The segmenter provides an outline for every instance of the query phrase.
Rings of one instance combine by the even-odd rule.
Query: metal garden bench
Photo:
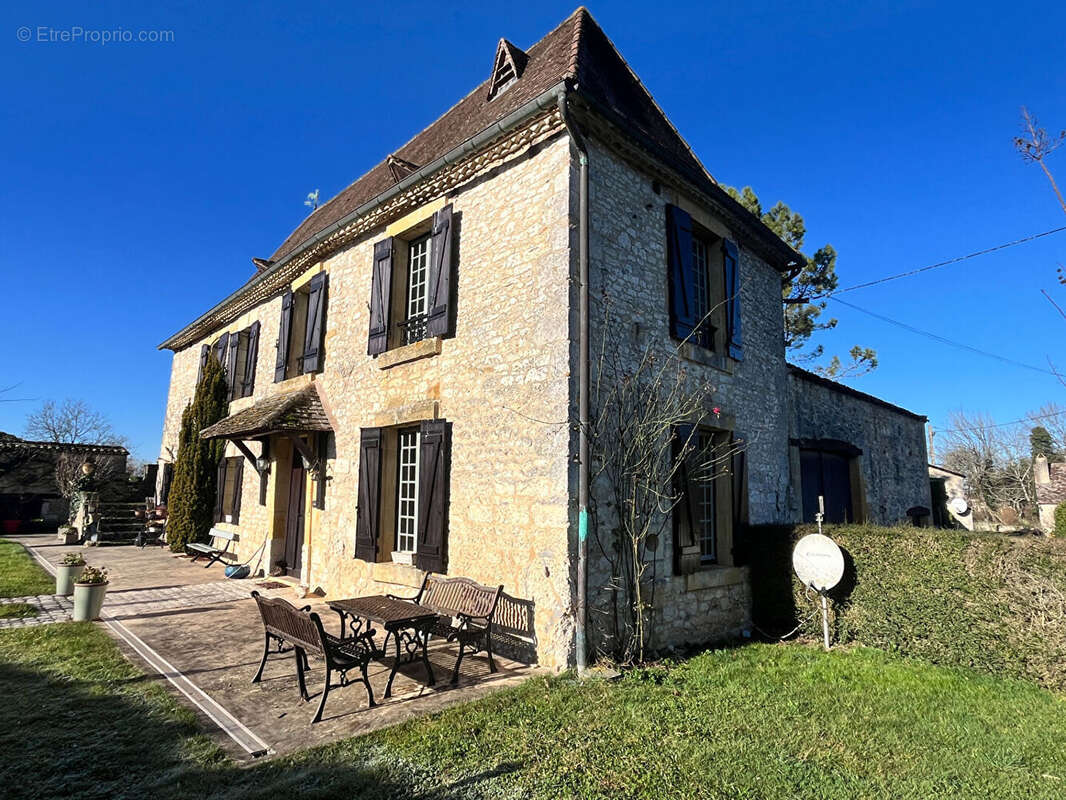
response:
[[[209,544],[195,542],[186,544],[185,548],[187,553],[192,556],[193,563],[203,556],[210,559],[204,568],[208,568],[220,560],[228,553],[230,545],[237,539],[236,534],[213,527],[210,531],[211,539]],[[223,542],[225,543],[220,547],[218,545]]]
[[[367,671],[368,664],[376,652],[373,638],[376,632],[371,628],[354,637],[342,639],[325,632],[318,614],[310,611],[310,606],[297,608],[283,599],[266,598],[253,590],[252,595],[258,605],[265,631],[264,653],[258,670],[252,682],[260,682],[272,645],[276,645],[275,653],[295,652],[299,690],[304,701],[310,700],[303,673],[309,668],[307,656],[311,654],[325,661],[325,683],[320,702],[312,723],[320,721],[331,688],[346,686],[358,681],[365,686],[369,708],[376,705]],[[349,679],[348,672],[354,669],[360,670],[361,678]],[[339,672],[339,681],[333,684],[333,671]]]
[[[421,606],[429,608],[439,615],[436,623],[430,628],[428,632],[459,643],[459,653],[450,683],[457,683],[463,655],[486,652],[491,674],[497,671],[492,651],[493,619],[503,586],[492,587],[480,584],[468,578],[460,577],[449,578],[435,573],[427,573],[418,594],[413,599],[389,595],[395,599],[412,601]]]

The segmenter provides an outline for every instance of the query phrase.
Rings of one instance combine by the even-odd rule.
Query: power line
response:
[[[954,258],[885,277],[835,290],[808,298],[805,302],[811,302],[825,298],[831,298],[838,294],[865,288],[900,279],[913,276],[927,271],[939,268],[1030,242],[1047,236],[1066,231],[1066,225],[1040,233],[1030,235],[1019,239]]]
[[[986,425],[981,425],[943,430],[936,430],[937,433],[951,433],[965,431],[980,430],[1004,427],[1036,420],[1059,416],[1066,414],[1066,410],[1040,415],[1034,415],[1024,418],[1001,423]]]
[[[1008,357],[1000,355],[926,331],[866,309],[840,299],[834,296],[829,298],[836,302],[892,325],[896,326],[946,345],[961,349],[1006,363],[1040,373],[1059,377],[1057,373],[1051,370],[1024,363]]]

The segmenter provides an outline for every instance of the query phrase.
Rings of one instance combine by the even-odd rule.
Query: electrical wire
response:
[[[1066,410],[1040,415],[1034,415],[1024,418],[996,424],[956,428],[944,430],[937,429],[936,433],[949,433],[1005,427],[1018,424],[1059,416],[1066,414]]]
[[[1066,231],[1066,225],[1015,240],[944,261],[866,282],[827,292],[807,298],[805,302],[811,302],[826,298],[831,298],[840,293],[853,291],[912,276],[931,270],[954,264],[980,256],[1006,249],[1033,241],[1047,236]]]
[[[901,328],[913,333],[947,345],[1022,368],[1048,375],[1059,377],[1055,371],[1018,361],[1011,358],[986,351],[982,349],[935,334],[858,306],[831,295],[831,300],[884,322]]]

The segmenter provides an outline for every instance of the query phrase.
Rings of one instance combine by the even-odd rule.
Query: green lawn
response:
[[[5,598],[45,594],[50,595],[55,593],[55,579],[36,563],[19,543],[0,538],[0,597]]]
[[[249,798],[296,796],[305,798],[410,797],[429,798],[933,798],[1060,798],[1066,795],[1066,700],[1030,683],[933,666],[861,648],[826,653],[801,645],[757,645],[705,653],[682,663],[629,672],[620,681],[579,683],[569,676],[536,679],[483,700],[375,734],[241,768],[227,760],[164,689],[142,677],[99,627],[74,623],[0,632],[0,782],[6,797],[58,797]]]
[[[37,607],[28,603],[18,602],[13,603],[0,603],[0,619],[35,617],[39,615]]]

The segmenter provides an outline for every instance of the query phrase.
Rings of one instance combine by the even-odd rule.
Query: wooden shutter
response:
[[[355,557],[368,562],[375,562],[377,558],[377,541],[379,525],[381,454],[382,432],[380,428],[365,428],[361,430],[359,460]]]
[[[427,306],[428,311],[426,327],[427,335],[446,337],[454,334],[454,324],[451,300],[453,249],[452,205],[450,204],[434,214],[431,241],[431,268],[429,276]]]
[[[733,549],[733,565],[742,565],[749,562],[748,541],[746,534],[746,527],[748,520],[747,467],[746,450],[739,449],[732,455],[731,474],[732,502],[732,515],[733,529],[732,533]],[[740,448],[744,446],[743,442],[735,438],[731,442],[732,448]]]
[[[416,566],[424,571],[446,573],[450,466],[450,428],[446,420],[426,420],[421,423],[418,499],[419,514],[417,546],[415,556]]]
[[[244,374],[242,378],[240,397],[246,397],[253,395],[258,351],[258,344],[261,324],[257,320],[247,331],[247,348]]]
[[[228,395],[231,399],[236,398],[239,394],[240,379],[236,374],[236,369],[239,349],[240,337],[238,333],[232,333],[225,337],[227,342],[226,349],[225,378],[228,389]]]
[[[670,326],[671,336],[678,340],[685,340],[690,337],[699,322],[697,300],[697,284],[693,255],[691,216],[677,206],[666,205]]]
[[[243,457],[236,460],[234,483],[234,494],[231,513],[231,521],[234,525],[239,523],[242,495],[242,488],[244,460]]]
[[[696,446],[696,436],[693,426],[689,425],[676,426],[674,433],[673,458],[681,461],[675,474],[675,489],[679,494],[679,499],[674,507],[673,518],[674,540],[674,568],[675,574],[683,575],[692,573],[700,566],[701,556],[696,527],[699,516],[696,506],[699,488],[694,479],[694,470],[691,462]]]
[[[197,382],[197,386],[202,381],[204,370],[205,370],[210,353],[210,346],[207,344],[203,344],[201,348],[198,373]]]
[[[737,245],[729,240],[724,240],[725,267],[726,308],[728,343],[728,352],[730,357],[738,361],[743,359],[743,354],[741,324],[741,310],[739,256]]]
[[[174,468],[174,463],[167,463],[163,465],[161,489],[158,502],[160,504],[166,504],[168,501],[169,493],[173,478]]]
[[[322,349],[324,338],[325,324],[327,277],[327,273],[318,273],[310,280],[309,287],[307,318],[303,346],[303,373],[312,373],[320,371],[322,363]]]
[[[391,313],[391,284],[393,265],[394,241],[391,237],[375,243],[370,304],[370,316],[368,342],[368,355],[376,355],[386,351],[388,347]]]
[[[221,367],[225,370],[228,339],[228,335],[224,335],[215,342],[213,352],[216,359]]]
[[[293,308],[293,294],[290,290],[283,295],[277,349],[277,356],[275,369],[274,382],[282,382],[285,378]]]
[[[217,469],[217,479],[216,498],[214,516],[214,522],[217,523],[221,521],[223,517],[223,506],[226,475],[226,458],[220,458]]]

